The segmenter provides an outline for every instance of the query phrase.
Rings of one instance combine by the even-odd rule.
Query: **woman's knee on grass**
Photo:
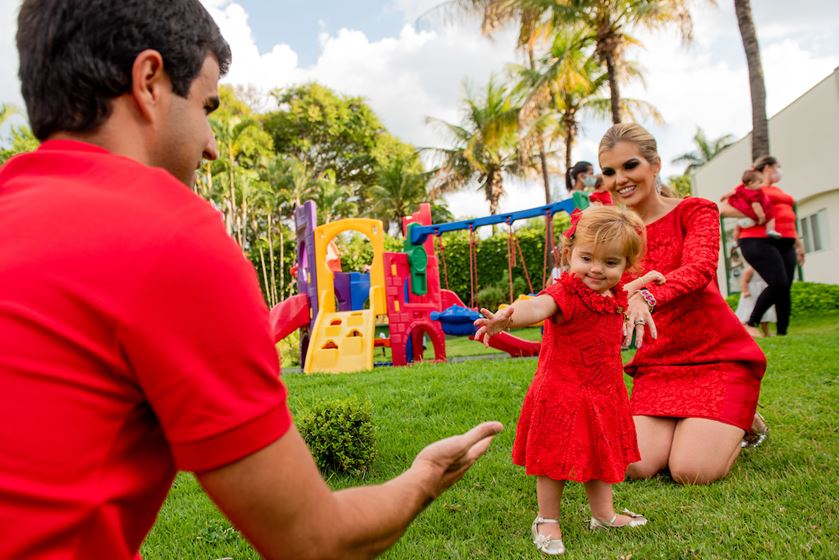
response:
[[[644,460],[642,457],[642,460],[631,464],[627,467],[626,474],[626,478],[633,480],[639,480],[651,478],[655,476],[659,473],[666,467],[666,463],[662,463],[657,461]]]

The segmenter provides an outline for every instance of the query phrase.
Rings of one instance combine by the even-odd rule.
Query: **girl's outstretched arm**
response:
[[[514,302],[511,306],[493,313],[486,309],[480,309],[483,317],[476,320],[474,324],[478,329],[474,338],[488,346],[490,338],[494,335],[511,328],[528,326],[553,316],[560,310],[552,296],[546,295],[540,295],[532,299]]]
[[[630,295],[634,292],[653,282],[660,284],[664,284],[666,280],[665,276],[658,271],[652,270],[640,277],[624,285],[624,290]]]

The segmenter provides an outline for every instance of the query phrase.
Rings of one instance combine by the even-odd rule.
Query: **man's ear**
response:
[[[132,84],[131,93],[139,111],[149,122],[155,122],[156,114],[166,96],[171,93],[171,83],[164,69],[162,56],[157,50],[147,49],[138,54],[132,67]]]

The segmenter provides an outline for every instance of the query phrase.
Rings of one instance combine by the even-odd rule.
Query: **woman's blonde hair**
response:
[[[592,243],[596,246],[607,245],[615,245],[620,246],[627,260],[626,271],[633,270],[640,264],[645,244],[645,227],[640,218],[633,211],[613,206],[605,206],[595,205],[588,208],[580,214],[573,235],[569,237],[563,236],[561,259],[561,264],[567,267],[570,263],[572,249],[578,243]]]
[[[652,164],[659,163],[661,160],[657,150],[657,143],[655,139],[647,130],[637,123],[620,123],[614,125],[607,130],[599,144],[598,154],[611,149],[620,142],[629,142],[635,144],[641,153],[642,157]],[[668,186],[664,184],[656,176],[656,188],[660,195],[667,198],[678,198],[677,194]]]

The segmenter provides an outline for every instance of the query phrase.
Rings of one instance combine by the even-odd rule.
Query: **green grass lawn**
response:
[[[586,527],[589,515],[584,491],[581,484],[569,484],[563,503],[563,529],[568,558],[702,559],[831,558],[839,557],[839,422],[839,313],[793,319],[790,337],[761,340],[769,365],[761,395],[761,410],[771,426],[771,438],[760,448],[744,451],[728,478],[706,487],[680,487],[664,476],[649,481],[624,483],[616,487],[616,505],[646,514],[651,524],[631,532],[589,532]],[[383,481],[401,472],[426,443],[469,428],[481,420],[498,419],[507,426],[484,458],[459,483],[428,508],[384,557],[389,559],[540,558],[529,540],[529,526],[536,512],[535,483],[509,460],[520,404],[535,370],[536,359],[527,358],[442,364],[422,364],[407,368],[380,368],[368,373],[344,375],[286,376],[292,410],[298,415],[317,401],[354,395],[373,402],[378,456],[366,480],[331,476],[328,483],[335,488]],[[146,558],[257,558],[255,553],[208,500],[190,474],[180,474],[141,553]],[[450,355],[482,352],[479,344],[463,339],[452,341]],[[533,329],[524,336],[537,336]]]

